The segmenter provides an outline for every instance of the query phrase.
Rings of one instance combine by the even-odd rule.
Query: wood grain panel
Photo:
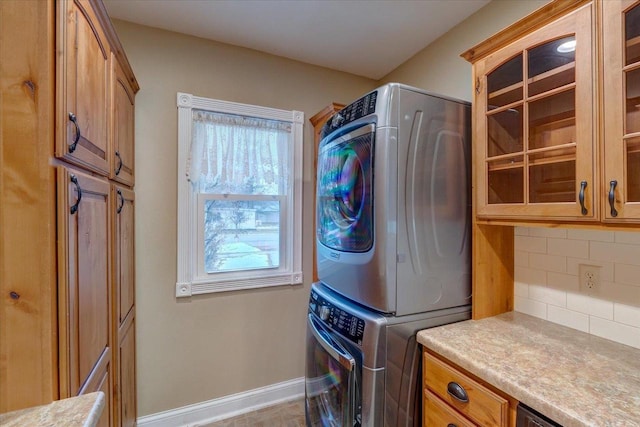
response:
[[[114,286],[116,293],[115,302],[117,310],[116,316],[119,327],[133,307],[135,300],[135,286],[134,288],[135,274],[134,241],[134,206],[135,192],[120,186],[114,186],[113,199],[114,206],[112,208],[115,234],[114,245]]]
[[[508,412],[509,402],[473,379],[456,370],[429,354],[424,352],[424,375],[425,385],[446,403],[476,423],[483,426],[508,426]],[[447,391],[449,382],[454,382],[460,385],[466,392],[468,396],[468,402],[464,403],[451,396]]]
[[[136,425],[137,414],[136,409],[136,356],[135,333],[135,314],[132,310],[121,330],[119,344],[118,406],[120,407],[120,425],[124,427],[132,427]]]
[[[128,186],[133,186],[134,182],[134,117],[135,111],[134,98],[135,94],[120,64],[112,57],[113,70],[112,91],[113,119],[112,124],[113,150],[113,159],[111,170],[111,178]]]
[[[453,425],[459,427],[474,427],[477,426],[458,413],[451,407],[445,403],[429,390],[425,388],[424,417],[423,427],[447,427]]]
[[[54,79],[54,2],[0,1],[0,144],[0,413],[48,403],[58,397],[56,322],[57,315],[56,292],[56,243],[55,218],[55,173],[49,163],[53,149]]]

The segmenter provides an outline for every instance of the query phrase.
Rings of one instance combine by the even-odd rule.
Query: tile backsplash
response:
[[[524,227],[515,227],[515,310],[640,349],[640,232],[606,231],[575,229]],[[593,288],[581,287],[579,279],[579,265],[599,266],[599,283]]]

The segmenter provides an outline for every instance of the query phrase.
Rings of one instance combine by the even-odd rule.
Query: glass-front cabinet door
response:
[[[594,220],[599,217],[598,200],[594,198],[596,184],[594,180],[594,66],[592,31],[592,5],[587,5],[523,37],[481,60],[474,67],[476,79],[475,120],[478,125],[474,131],[476,156],[475,171],[477,194],[477,215],[490,217],[542,219],[565,218]]]
[[[609,0],[602,2],[603,14],[603,72],[604,156],[603,193],[604,197],[603,208],[605,221],[640,221],[640,1],[624,0]]]

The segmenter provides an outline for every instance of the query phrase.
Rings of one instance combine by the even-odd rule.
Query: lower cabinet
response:
[[[427,350],[423,352],[423,384],[424,397],[423,416],[423,426],[454,426],[511,427],[515,426],[517,404],[516,400],[486,383]]]
[[[136,356],[135,345],[135,322],[134,313],[132,310],[120,329],[119,334],[119,349],[116,397],[118,400],[118,406],[120,410],[119,416],[120,420],[119,425],[125,427],[136,426],[136,396],[135,392],[136,388],[136,379],[135,360]]]

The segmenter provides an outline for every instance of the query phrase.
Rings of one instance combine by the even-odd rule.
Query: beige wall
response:
[[[249,50],[123,22],[116,22],[116,28],[141,87],[136,99],[136,238],[138,402],[139,417],[240,392],[304,376],[304,359],[305,317],[311,274],[313,200],[312,177],[312,129],[307,119],[333,101],[346,103],[376,86],[374,81]],[[176,94],[179,90],[200,96],[305,112],[304,236],[303,240],[305,284],[301,286],[221,293],[177,300],[174,295],[176,277],[177,129]]]
[[[494,0],[434,42],[382,79],[386,82],[400,82],[415,86],[429,91],[471,101],[472,88],[471,65],[460,57],[461,53],[532,12],[548,2],[547,0]]]

